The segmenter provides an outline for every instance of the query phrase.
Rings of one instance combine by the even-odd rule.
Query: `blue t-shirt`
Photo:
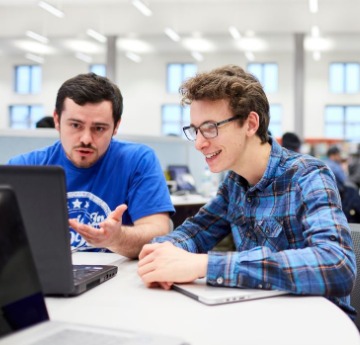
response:
[[[20,155],[10,159],[9,164],[14,165],[58,165],[64,168],[66,177],[67,195],[69,218],[75,218],[79,221],[97,228],[117,206],[124,203],[128,207],[123,216],[122,222],[126,225],[132,225],[137,220],[143,217],[162,212],[174,213],[174,209],[160,164],[153,150],[145,145],[136,143],[124,142],[112,139],[107,151],[94,165],[88,168],[77,168],[67,157],[59,140],[52,145],[32,152]],[[70,228],[71,246],[82,250],[89,249],[89,244],[76,232]]]

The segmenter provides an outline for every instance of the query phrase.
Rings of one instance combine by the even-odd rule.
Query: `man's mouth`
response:
[[[221,153],[221,150],[217,151],[212,153],[204,154],[206,158],[206,159],[210,159],[216,156]]]
[[[91,149],[79,148],[76,150],[79,154],[84,155],[89,155],[93,153],[95,151]]]

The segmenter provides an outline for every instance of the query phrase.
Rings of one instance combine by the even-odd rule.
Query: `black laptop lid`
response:
[[[0,184],[10,185],[16,194],[19,205],[32,252],[39,275],[42,289],[45,294],[62,294],[71,293],[74,288],[68,218],[65,178],[65,174],[62,168],[57,166],[22,166],[0,165]]]
[[[29,243],[27,239],[21,215],[14,191],[8,186],[0,185],[0,309],[0,337],[20,329],[34,325],[38,323],[49,319],[44,300],[39,280],[31,252]]]

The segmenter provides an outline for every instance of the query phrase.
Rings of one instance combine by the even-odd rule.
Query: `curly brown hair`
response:
[[[182,96],[181,105],[189,105],[192,101],[203,100],[218,101],[216,100],[228,99],[230,107],[234,115],[239,117],[239,122],[242,127],[249,114],[252,110],[259,115],[259,127],[256,134],[260,138],[262,143],[269,141],[268,133],[268,129],[270,117],[269,112],[269,103],[264,91],[260,83],[255,76],[247,72],[240,67],[235,65],[227,65],[208,72],[198,74],[194,77],[187,80],[182,84],[179,90]]]

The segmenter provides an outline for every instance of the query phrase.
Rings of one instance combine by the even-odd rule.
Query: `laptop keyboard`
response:
[[[33,345],[85,345],[117,345],[126,344],[129,339],[128,337],[120,335],[109,334],[99,333],[77,330],[66,329],[46,337],[32,344]]]
[[[89,267],[79,267],[73,266],[73,274],[75,283],[83,281],[85,278],[93,276],[93,275],[95,272],[99,272],[100,266],[98,269]]]

